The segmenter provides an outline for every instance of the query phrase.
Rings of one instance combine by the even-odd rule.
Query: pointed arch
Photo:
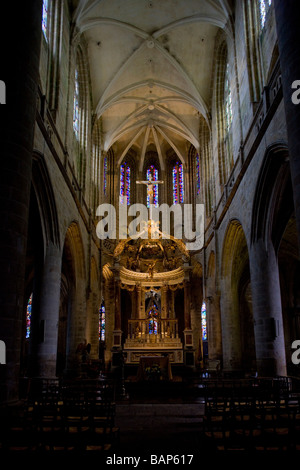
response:
[[[83,43],[76,46],[74,53],[74,63],[72,83],[73,94],[70,98],[72,116],[74,139],[73,138],[74,154],[74,161],[76,176],[82,189],[85,189],[87,173],[89,169],[89,162],[87,158],[90,137],[89,130],[91,127],[91,111],[90,88],[87,57],[86,45]]]
[[[222,339],[224,363],[224,368],[251,370],[256,360],[253,313],[251,309],[251,303],[245,301],[251,297],[251,289],[249,255],[246,237],[242,225],[238,219],[233,219],[229,221],[224,238],[221,261],[221,278],[220,282],[222,295],[221,300],[221,305]],[[247,355],[247,363],[242,359]],[[244,354],[246,350],[248,354]]]
[[[255,243],[260,238],[266,243],[268,238],[273,241],[275,249],[277,249],[281,239],[282,234],[294,209],[292,190],[290,176],[288,151],[286,143],[276,143],[267,149],[261,168],[258,179],[255,192],[253,205],[251,231],[251,244]],[[278,202],[283,200],[288,201],[283,205]]]
[[[215,252],[213,251],[211,251],[209,256],[207,268],[207,277],[213,279],[215,278],[216,270],[216,259]]]
[[[225,185],[231,169],[233,165],[232,144],[232,106],[231,83],[231,69],[229,65],[229,58],[227,41],[223,34],[221,33],[218,38],[218,44],[216,50],[215,90],[215,98],[217,134],[218,143],[219,179],[221,185]]]
[[[38,152],[34,152],[33,156],[32,179],[32,187],[34,191],[38,206],[42,227],[45,246],[51,242],[58,247],[60,246],[60,234],[57,210],[53,187],[45,160],[44,156]]]
[[[84,247],[81,232],[79,225],[77,221],[73,221],[69,226],[66,232],[65,238],[64,249],[66,257],[70,263],[72,267],[75,283],[76,283],[78,279],[86,279],[86,267]]]

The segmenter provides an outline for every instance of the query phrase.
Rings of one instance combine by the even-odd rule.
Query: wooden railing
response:
[[[142,339],[140,340],[146,339],[151,336],[156,336],[162,339],[168,338],[173,339],[178,338],[178,319],[150,319],[137,319],[129,320],[128,325],[128,339]],[[155,330],[154,327],[154,322],[155,324]]]

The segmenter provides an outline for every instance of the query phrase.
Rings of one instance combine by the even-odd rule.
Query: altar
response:
[[[159,227],[159,220],[153,220],[150,213],[149,219],[141,223],[141,229],[138,236],[123,238],[118,241],[113,252],[113,265],[109,268],[114,279],[115,317],[113,336],[113,348],[122,348],[126,358],[126,365],[139,365],[138,376],[140,380],[145,379],[145,370],[150,371],[151,365],[144,366],[150,357],[154,357],[155,363],[164,373],[164,378],[171,379],[171,364],[184,364],[184,349],[193,347],[190,313],[190,274],[193,268],[191,264],[190,254],[184,242],[168,233],[164,233]],[[147,184],[151,203],[151,188],[154,182]]]
[[[140,358],[137,376],[137,381],[158,380],[172,380],[172,373],[170,361],[168,356],[141,356]]]

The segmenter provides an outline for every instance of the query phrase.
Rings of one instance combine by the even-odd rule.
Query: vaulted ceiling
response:
[[[96,116],[102,119],[103,151],[113,147],[120,163],[131,147],[140,155],[140,169],[142,169],[145,154],[148,149],[156,149],[159,157],[162,169],[164,169],[164,156],[171,147],[184,163],[187,149],[192,144],[199,149],[199,121],[201,117],[207,119],[209,112],[215,39],[219,28],[226,29],[230,12],[228,0],[79,0],[75,6],[73,21],[76,25],[76,34],[84,34],[88,49],[93,105]]]

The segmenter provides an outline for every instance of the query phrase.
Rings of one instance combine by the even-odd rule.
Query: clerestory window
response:
[[[172,170],[173,192],[173,204],[177,204],[185,202],[184,201],[184,183],[183,166],[181,162],[177,161],[174,165]]]
[[[157,168],[153,165],[151,165],[147,170],[146,177],[149,182],[151,178],[152,181],[157,181],[158,179],[158,172]],[[153,203],[157,208],[158,204],[158,184],[154,185],[153,186]],[[147,206],[149,209],[150,203],[150,196],[148,193],[147,198]]]
[[[259,0],[259,6],[260,24],[262,30],[264,26],[266,21],[266,17],[269,9],[272,3],[272,0]]]
[[[131,187],[131,170],[130,165],[126,162],[125,162],[121,165],[120,170],[120,200],[121,204],[125,204],[125,196],[127,199],[127,205],[130,205]]]
[[[45,38],[48,43],[48,37],[49,19],[49,4],[48,0],[43,0],[42,17],[42,30]]]

